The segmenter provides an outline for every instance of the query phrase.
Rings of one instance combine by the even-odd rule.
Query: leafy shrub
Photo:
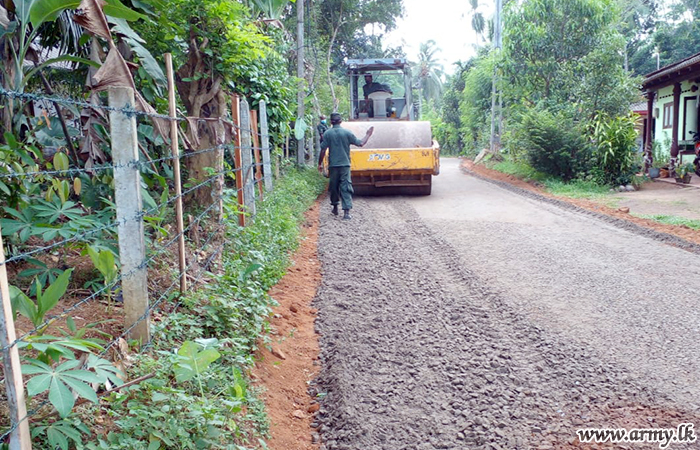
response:
[[[635,127],[636,116],[632,115],[613,117],[601,114],[592,123],[590,129],[595,145],[595,163],[602,173],[604,183],[621,184],[629,184],[636,170],[635,150],[637,134]]]
[[[566,180],[570,180],[586,170],[591,156],[590,146],[580,128],[572,119],[563,113],[555,113],[543,108],[531,108],[524,113],[519,124],[519,133],[527,147],[526,151],[530,165],[536,170]]]

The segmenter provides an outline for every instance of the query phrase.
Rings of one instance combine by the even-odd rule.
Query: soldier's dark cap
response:
[[[338,120],[342,120],[342,117],[340,113],[336,112],[332,113],[331,113],[330,117],[331,121]]]

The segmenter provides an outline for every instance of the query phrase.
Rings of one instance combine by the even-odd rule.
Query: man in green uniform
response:
[[[319,116],[320,122],[317,126],[317,128],[320,138],[320,142],[323,142],[323,137],[324,133],[328,130],[328,128],[325,115],[321,115]]]
[[[369,128],[364,138],[360,140],[350,131],[340,127],[342,119],[339,113],[332,113],[330,117],[332,127],[324,133],[318,165],[319,173],[323,170],[322,164],[327,150],[329,148],[329,172],[330,178],[329,183],[330,199],[333,207],[332,213],[338,216],[338,205],[341,200],[344,213],[343,219],[349,220],[351,217],[349,212],[352,207],[352,187],[350,167],[350,145],[364,146],[374,131],[374,127]]]

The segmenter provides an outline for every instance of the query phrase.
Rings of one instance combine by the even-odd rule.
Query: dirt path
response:
[[[326,449],[542,449],[599,448],[577,442],[574,430],[584,427],[673,427],[685,421],[700,425],[700,315],[695,304],[700,290],[700,257],[695,253],[663,244],[656,235],[642,236],[590,216],[516,194],[460,172],[458,160],[443,160],[441,175],[434,180],[434,195],[421,198],[396,197],[356,199],[353,221],[340,221],[322,207],[319,243],[323,279],[315,305],[320,312],[316,327],[321,336],[322,370],[312,389],[324,399],[317,419]],[[658,444],[628,444],[600,448],[658,448]],[[675,444],[672,448],[699,448],[698,442],[694,447]]]
[[[318,448],[318,436],[312,435],[310,425],[319,406],[308,394],[308,384],[317,375],[318,341],[314,326],[317,311],[310,306],[320,283],[320,265],[316,254],[319,222],[319,202],[306,212],[301,244],[294,255],[292,264],[283,278],[268,293],[279,303],[270,322],[271,328],[269,345],[263,345],[256,355],[256,364],[252,374],[257,385],[262,385],[270,426],[270,436],[267,440],[267,448],[271,450],[312,450]]]
[[[700,190],[657,181],[652,183],[647,183],[643,185],[641,190],[633,193],[617,193],[610,196],[611,200],[619,207],[628,207],[631,213],[642,215],[662,215],[677,216],[689,219],[700,220]]]

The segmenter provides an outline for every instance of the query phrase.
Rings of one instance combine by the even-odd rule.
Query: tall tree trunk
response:
[[[338,24],[333,28],[333,33],[330,40],[326,57],[327,67],[327,74],[328,84],[330,89],[333,102],[333,110],[337,111],[339,103],[338,99],[337,99],[331,75],[331,62],[332,50],[340,28],[344,23],[342,16],[342,4],[339,13]]]
[[[176,76],[176,85],[180,96],[188,114],[188,133],[194,155],[184,155],[188,176],[193,185],[203,184],[184,199],[190,207],[206,207],[219,200],[223,192],[223,147],[225,136],[222,119],[226,113],[226,98],[221,86],[223,81],[221,77],[213,73],[207,77],[197,78],[208,71],[208,65],[203,50],[209,45],[206,38],[200,44],[192,31],[187,63],[178,69]]]
[[[3,132],[12,132],[13,113],[14,107],[14,101],[8,97],[4,97],[1,102],[3,107],[0,110],[0,114],[2,118],[2,133],[0,133],[0,140],[4,141]],[[13,82],[16,71],[14,63],[5,64],[5,69],[2,75],[2,87],[8,90],[13,90],[14,87]],[[13,61],[14,57],[7,40],[12,38],[12,35],[6,35],[0,43],[0,47],[2,55],[2,60],[8,62]]]

